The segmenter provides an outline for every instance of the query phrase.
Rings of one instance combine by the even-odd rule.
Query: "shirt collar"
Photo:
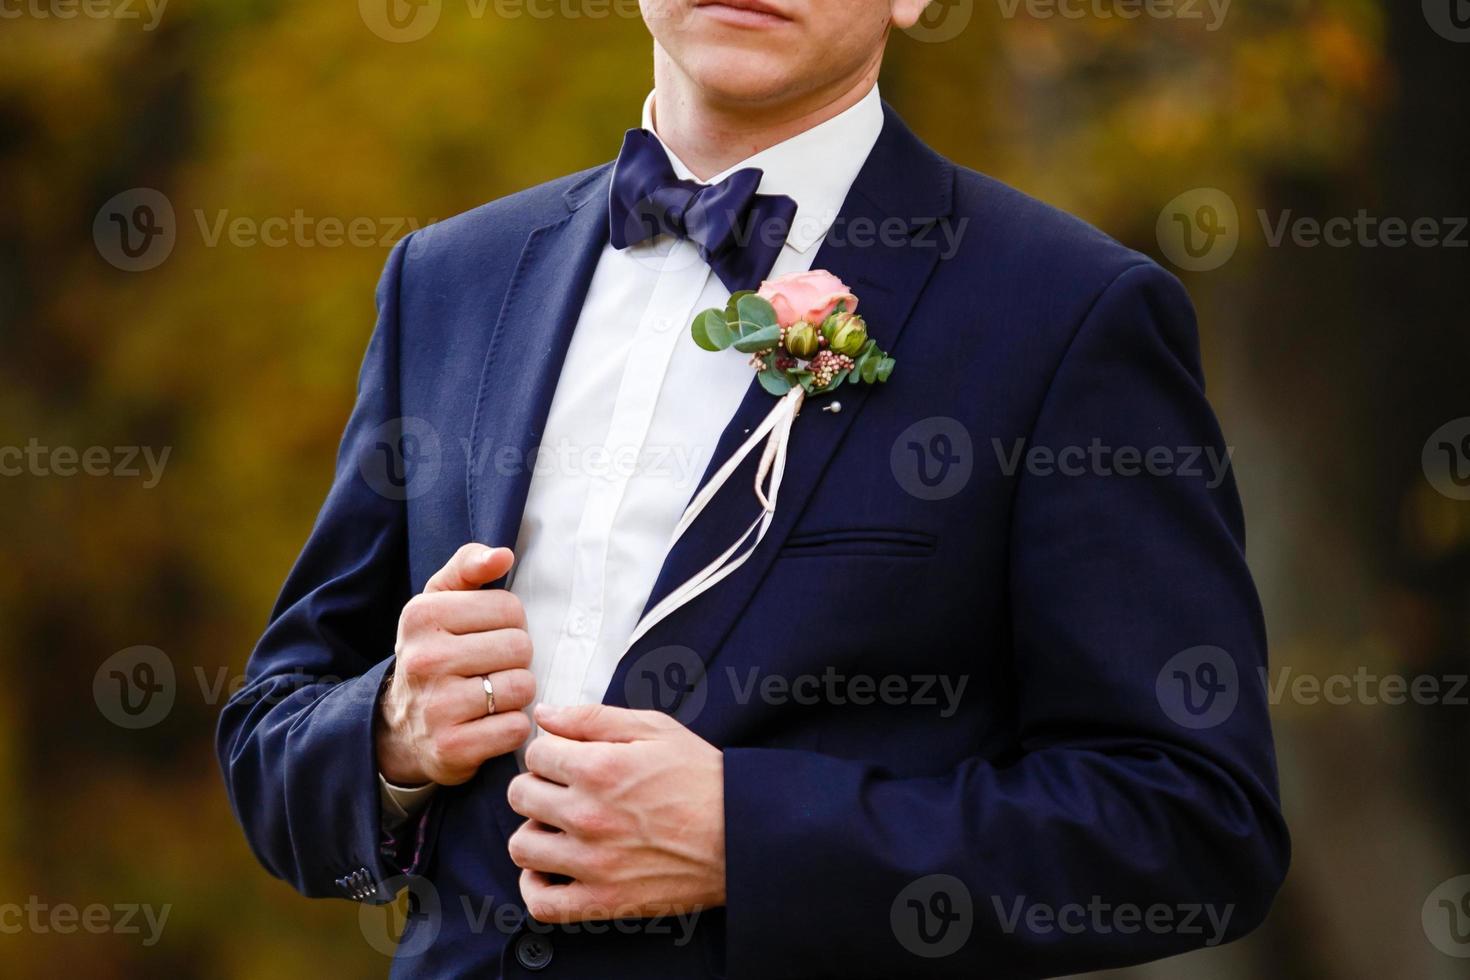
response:
[[[758,193],[791,197],[798,206],[786,244],[802,254],[824,238],[835,222],[842,205],[880,135],[884,122],[881,100],[876,84],[862,100],[827,121],[758,153],[703,183],[717,183],[740,169],[759,168],[764,172]],[[696,180],[689,168],[659,139],[679,179]],[[654,93],[650,93],[643,105],[642,127],[658,136],[654,126]]]

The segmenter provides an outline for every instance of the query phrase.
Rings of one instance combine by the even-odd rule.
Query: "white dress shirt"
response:
[[[725,305],[730,293],[688,241],[664,236],[623,250],[603,247],[557,384],[514,549],[517,557],[509,587],[523,602],[531,638],[538,700],[558,705],[600,702],[656,581],[674,529],[754,375],[747,356],[731,349],[713,354],[694,345],[689,328],[696,311]],[[828,121],[746,159],[708,181],[715,184],[737,170],[756,167],[764,171],[758,193],[791,197],[798,205],[791,231],[768,278],[808,270],[884,125],[881,102],[876,86],[863,100]],[[385,786],[385,814],[400,818],[421,803],[425,795]],[[644,103],[642,127],[656,134],[653,94]],[[680,179],[697,179],[665,145],[673,170]]]

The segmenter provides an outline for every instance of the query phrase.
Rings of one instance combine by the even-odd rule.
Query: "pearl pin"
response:
[[[821,409],[823,412],[827,412],[835,414],[840,412],[842,408],[841,402],[835,401]]]

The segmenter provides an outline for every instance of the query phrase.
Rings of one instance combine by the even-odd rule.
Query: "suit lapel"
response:
[[[476,541],[492,545],[514,546],[532,478],[533,455],[540,443],[566,353],[608,232],[607,211],[595,203],[606,199],[609,168],[603,168],[566,192],[569,214],[536,229],[528,237],[507,290],[488,346],[470,431],[471,458],[485,463],[468,467],[467,486],[470,523]],[[514,754],[494,758],[481,767],[473,785],[485,789],[497,823],[508,839],[523,821],[509,806],[504,789],[519,770]],[[511,467],[503,465],[510,450],[514,450]]]
[[[482,372],[471,431],[472,459],[485,462],[468,467],[467,486],[471,527],[477,541],[496,546],[514,546],[532,477],[533,455],[539,445],[566,353],[607,235],[606,209],[591,205],[607,196],[608,170],[604,168],[567,192],[568,215],[532,231],[524,246],[497,319]]]
[[[938,258],[937,244],[916,234],[951,213],[953,167],[921,143],[885,105],[885,127],[812,267],[832,271],[855,291],[871,334],[899,360],[890,385],[922,383],[904,375],[899,335]],[[694,687],[745,607],[849,432],[858,426],[861,409],[869,397],[882,397],[882,386],[845,385],[834,394],[810,401],[793,427],[779,507],[767,536],[741,569],[655,626],[624,655],[604,696],[605,703],[677,712],[684,695]],[[652,606],[730,545],[748,526],[759,510],[752,492],[756,453],[735,473],[693,525],[668,553],[648,602]],[[753,381],[739,408],[724,430],[700,485],[726,460],[770,410],[776,400]],[[840,400],[841,412],[821,412],[821,408]],[[879,229],[901,229],[902,235],[878,234]]]

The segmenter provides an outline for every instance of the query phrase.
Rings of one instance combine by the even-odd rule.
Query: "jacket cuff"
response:
[[[358,901],[387,902],[394,898],[384,883],[396,870],[382,859],[383,820],[378,795],[375,738],[378,699],[383,680],[394,664],[391,656],[355,678],[340,683],[312,710],[313,752],[297,752],[297,766],[303,771],[314,765],[330,764],[338,766],[348,782],[336,790],[349,796],[331,805],[347,817],[344,840],[348,847],[347,866],[342,867],[343,876],[335,879],[338,893]],[[349,766],[342,768],[342,737],[354,746]],[[336,763],[328,761],[328,752],[336,754]]]

